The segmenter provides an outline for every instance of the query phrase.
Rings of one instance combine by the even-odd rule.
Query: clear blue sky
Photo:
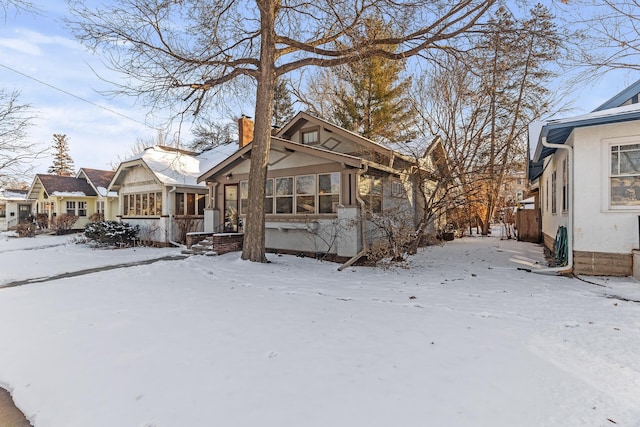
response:
[[[134,100],[126,98],[111,99],[101,95],[97,91],[111,88],[108,84],[98,79],[91,68],[116,80],[119,76],[111,74],[104,68],[99,59],[91,54],[73,38],[64,25],[62,18],[67,12],[66,2],[62,0],[33,0],[42,12],[38,15],[9,13],[0,29],[0,86],[7,90],[21,90],[21,102],[32,104],[37,117],[30,132],[32,140],[42,143],[43,147],[51,145],[53,133],[63,133],[69,136],[71,152],[76,168],[82,167],[110,169],[110,165],[127,154],[138,139],[148,140],[158,136],[153,127],[165,125],[161,118],[157,119],[148,116],[146,111],[134,105]],[[626,73],[612,73],[605,78],[575,92],[575,112],[564,115],[580,114],[591,110],[638,78]],[[43,159],[37,166],[36,172],[44,173],[51,162],[51,157]],[[182,130],[183,142],[190,139],[189,128]],[[60,90],[38,83],[32,79],[37,79]],[[4,67],[9,67],[25,75],[12,71]],[[91,102],[81,101],[78,97]],[[90,103],[105,107],[100,108]]]

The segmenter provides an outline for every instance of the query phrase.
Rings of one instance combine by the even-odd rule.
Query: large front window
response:
[[[625,145],[617,145],[611,146],[610,192],[610,201],[612,206],[631,206],[640,205],[640,144],[627,144]]]
[[[160,216],[162,213],[162,194],[158,192],[149,193],[127,194],[123,196],[123,212],[124,216]]]
[[[336,213],[340,200],[340,172],[332,173],[301,175],[290,177],[269,178],[266,182],[265,195],[265,214],[329,214]],[[246,214],[248,203],[248,182],[243,180],[240,184],[240,209],[242,214]]]

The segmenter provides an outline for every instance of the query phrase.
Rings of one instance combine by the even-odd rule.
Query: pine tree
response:
[[[50,174],[65,176],[70,176],[74,174],[74,163],[70,155],[67,137],[65,134],[53,134],[54,144],[53,142],[54,156],[53,164],[49,168],[47,172]]]
[[[279,79],[276,84],[275,88],[274,97],[273,120],[273,126],[277,127],[281,127],[292,119],[294,115],[294,110],[290,92],[285,81],[281,79]]]
[[[411,103],[409,93],[411,77],[403,78],[402,74],[405,69],[405,62],[376,57],[372,57],[329,70],[324,70],[310,82],[309,93],[316,94],[302,100],[312,112],[322,115],[342,127],[366,137],[380,142],[389,141],[400,141],[410,139],[414,136],[413,127],[416,114]],[[394,35],[377,17],[366,20],[366,29],[362,37],[363,39],[377,37],[383,34],[390,38]]]

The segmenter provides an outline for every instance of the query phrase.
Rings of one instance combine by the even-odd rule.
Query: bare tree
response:
[[[75,17],[68,22],[79,40],[91,48],[104,51],[113,68],[124,73],[128,77],[120,87],[120,92],[144,98],[155,106],[175,106],[183,100],[182,111],[192,108],[196,114],[217,94],[224,94],[230,82],[250,79],[256,82],[255,126],[249,178],[249,201],[242,258],[265,263],[265,222],[264,199],[273,112],[274,91],[278,77],[307,66],[332,67],[374,57],[402,60],[428,50],[449,48],[448,41],[464,34],[475,28],[478,21],[492,6],[496,0],[417,0],[410,2],[398,2],[391,0],[365,0],[357,3],[332,0],[322,0],[310,3],[291,0],[200,0],[196,1],[118,0],[105,7],[91,9],[79,1],[71,1],[71,8]],[[363,31],[364,20],[375,15],[380,16],[385,25],[396,28],[398,34],[392,38],[380,33],[364,40],[358,37]],[[386,46],[396,46],[390,51]]]
[[[624,69],[634,71],[640,71],[640,6],[640,0],[583,0],[578,3],[574,17],[574,25],[581,30],[581,36],[576,39],[576,44],[579,50],[579,55],[576,59],[577,65],[586,68],[586,77],[598,77],[609,71],[616,69]]]
[[[27,132],[34,117],[31,113],[31,105],[19,103],[19,92],[10,92],[0,89],[0,186],[26,178],[31,170],[31,162],[41,156],[43,151],[38,144],[28,140]]]
[[[31,112],[31,106],[27,104],[20,104],[19,99],[20,92],[16,91],[10,92],[0,88],[0,186],[20,181],[27,177],[31,170],[30,163],[41,155],[43,151],[37,144],[27,140],[27,131],[34,117]],[[10,11],[20,12],[37,13],[38,9],[31,2],[24,0],[0,0],[0,15],[4,18],[5,22]]]
[[[194,138],[193,142],[189,145],[189,149],[196,151],[203,151],[217,147],[217,146],[231,143],[236,140],[238,131],[236,122],[227,121],[216,121],[205,118],[193,129]]]

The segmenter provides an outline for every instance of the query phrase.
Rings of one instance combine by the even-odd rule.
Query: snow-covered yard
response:
[[[629,300],[640,300],[640,284],[632,279],[593,279],[599,286],[575,279],[531,274],[516,267],[539,268],[543,258],[539,246],[494,238],[471,237],[423,249],[405,265],[385,270],[357,266],[338,273],[336,264],[295,257],[271,255],[272,264],[243,263],[236,252],[218,257],[194,257],[0,289],[0,385],[12,391],[14,400],[36,427],[163,426],[578,426],[640,426],[640,304]],[[67,242],[66,238],[7,239],[0,236],[0,285],[69,271],[176,254],[176,249],[147,249],[97,250]]]

